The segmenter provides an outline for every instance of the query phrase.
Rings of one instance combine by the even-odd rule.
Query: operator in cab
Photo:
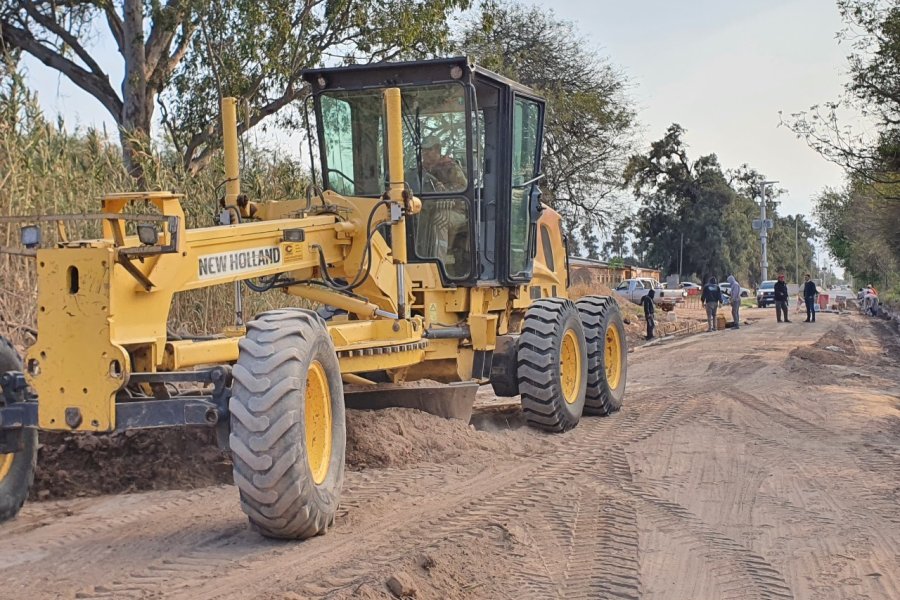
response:
[[[441,140],[435,136],[430,136],[424,140],[422,148],[422,165],[424,173],[423,182],[424,191],[436,191],[463,192],[467,187],[467,179],[463,167],[452,157],[443,153]]]

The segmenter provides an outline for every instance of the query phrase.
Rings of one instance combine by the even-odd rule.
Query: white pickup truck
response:
[[[652,288],[654,291],[654,303],[664,310],[671,310],[675,308],[675,303],[683,300],[687,295],[687,291],[681,288],[673,289],[666,289],[661,286],[658,281],[648,278],[636,278],[623,280],[614,290],[617,294],[639,305],[642,299]]]

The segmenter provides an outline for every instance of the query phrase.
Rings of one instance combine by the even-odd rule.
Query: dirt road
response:
[[[0,598],[176,598],[209,599],[390,598],[388,579],[398,594],[432,599],[495,598],[741,598],[900,598],[900,371],[894,338],[883,326],[855,316],[822,315],[818,324],[775,325],[771,311],[758,311],[770,318],[743,329],[695,336],[632,352],[626,407],[612,418],[587,418],[568,435],[548,436],[519,427],[514,413],[487,421],[488,431],[453,428],[459,448],[428,444],[444,424],[397,414],[364,417],[357,427],[382,427],[407,444],[386,463],[402,465],[348,473],[340,517],[329,534],[300,544],[264,540],[248,528],[231,486],[28,504],[17,521],[0,526]]]

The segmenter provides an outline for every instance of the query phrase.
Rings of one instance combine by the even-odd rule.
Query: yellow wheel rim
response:
[[[324,481],[328,473],[331,458],[332,446],[332,419],[330,391],[324,368],[318,361],[313,361],[308,370],[305,401],[306,450],[308,462],[314,482],[318,485]]]
[[[0,481],[2,481],[8,474],[11,469],[13,462],[14,458],[14,454],[10,453],[5,454],[0,454]]]
[[[618,389],[621,373],[622,351],[621,340],[618,331],[615,327],[610,326],[606,331],[605,340],[605,370],[607,382],[610,389]]]
[[[560,354],[560,367],[562,391],[566,402],[569,404],[575,403],[578,399],[581,384],[582,372],[582,358],[576,332],[570,329],[564,334]]]

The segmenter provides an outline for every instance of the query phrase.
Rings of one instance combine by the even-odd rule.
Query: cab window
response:
[[[536,177],[538,132],[540,125],[540,107],[536,102],[523,98],[515,98],[513,110],[512,150],[512,190],[510,208],[510,226],[509,271],[511,276],[520,276],[527,273],[531,256],[529,234],[531,230],[531,220],[530,201],[538,183],[531,181]]]

